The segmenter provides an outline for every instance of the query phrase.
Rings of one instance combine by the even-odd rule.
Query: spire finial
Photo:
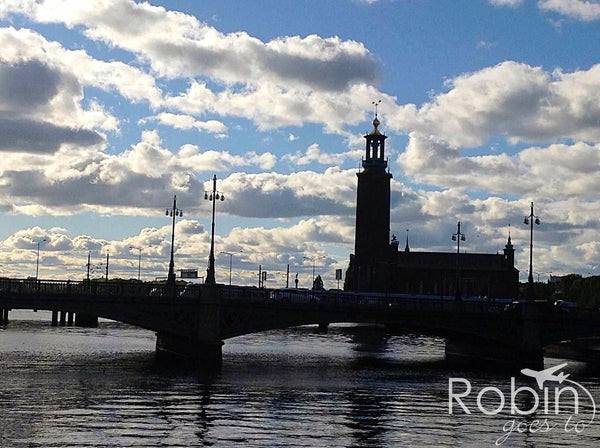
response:
[[[405,252],[410,252],[409,243],[409,229],[406,229],[406,241]]]
[[[375,118],[377,118],[378,110],[378,106],[381,102],[381,100],[377,100],[379,101],[373,101],[372,104],[374,105],[375,109]]]
[[[507,243],[505,247],[508,249],[512,249],[511,233],[511,225],[509,222],[508,229],[508,239]]]
[[[378,127],[380,123],[378,119],[378,106],[381,102],[381,100],[377,100],[379,101],[373,101],[372,103],[375,107],[375,116],[372,123],[373,123],[374,128],[372,132],[372,134],[379,134]]]

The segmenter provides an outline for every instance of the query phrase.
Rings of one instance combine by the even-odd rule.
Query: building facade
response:
[[[364,137],[366,141],[365,156],[362,162],[362,169],[358,174],[355,238],[355,247],[346,276],[345,286],[347,290],[453,296],[478,296],[492,298],[518,298],[519,272],[514,266],[514,249],[510,236],[502,253],[494,254],[469,253],[419,252],[411,251],[407,240],[405,248],[399,251],[399,241],[394,236],[390,241],[390,183],[392,178],[385,155],[385,141],[387,137],[379,131],[379,121],[376,114],[373,123],[373,130]]]

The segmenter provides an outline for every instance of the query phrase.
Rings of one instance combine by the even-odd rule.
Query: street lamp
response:
[[[167,284],[171,286],[175,286],[175,280],[176,278],[174,270],[174,242],[175,222],[177,216],[182,217],[184,212],[176,207],[176,195],[174,195],[173,204],[172,209],[166,209],[166,216],[171,216],[172,218],[171,248],[170,255],[169,271],[167,280]],[[140,256],[141,258],[141,251]]]
[[[528,297],[531,301],[534,297],[533,271],[533,233],[534,223],[539,226],[540,222],[539,217],[534,215],[534,204],[532,201],[531,204],[530,215],[524,218],[524,224],[530,225],[530,256],[529,265],[528,288]]]
[[[313,285],[314,287],[315,277],[315,264],[317,259],[322,259],[327,257],[323,256],[309,257],[304,256],[303,259],[307,260],[312,261],[312,277]]]
[[[232,259],[233,255],[239,253],[243,252],[243,250],[241,250],[231,253],[232,252],[221,251],[220,254],[228,255],[230,257],[229,264],[229,286],[231,286],[232,282]]]
[[[141,253],[142,249],[141,247],[129,246],[130,249],[134,249],[139,251],[138,256],[138,282],[141,281]]]
[[[86,265],[87,269],[87,273],[86,278],[88,282],[90,279],[91,258],[91,251],[88,251],[87,263]]]
[[[39,241],[32,240],[33,242],[37,244],[37,252],[36,269],[36,273],[35,277],[36,281],[38,279],[39,269],[39,265],[40,247],[40,243],[48,241],[45,238]]]
[[[216,201],[219,200],[224,201],[224,195],[216,190],[216,182],[217,178],[216,173],[213,177],[213,185],[212,192],[206,191],[205,190],[204,199],[212,202],[212,215],[211,238],[211,244],[209,258],[209,266],[207,270],[207,274],[205,284],[213,285],[216,283],[215,278],[215,268],[214,245],[215,214]]]
[[[461,233],[461,225],[460,220],[457,225],[457,232],[454,234],[452,234],[452,241],[457,241],[456,271],[456,275],[455,298],[456,300],[460,300],[461,296],[460,287],[460,266],[459,262],[460,258],[459,259],[460,247],[460,241],[465,241],[466,239],[464,233]]]

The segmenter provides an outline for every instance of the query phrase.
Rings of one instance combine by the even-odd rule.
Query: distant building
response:
[[[502,254],[459,253],[457,261],[457,252],[415,252],[410,250],[407,237],[405,249],[400,251],[398,241],[394,236],[390,242],[390,182],[392,177],[385,156],[385,141],[387,137],[378,130],[379,122],[376,114],[371,132],[365,136],[366,150],[362,165],[363,170],[358,173],[355,238],[355,248],[346,277],[345,288],[349,290],[440,295],[456,295],[458,282],[461,296],[503,297],[514,298],[518,296],[519,272],[514,266],[514,248],[509,237]]]
[[[180,278],[183,279],[197,279],[198,277],[198,270],[196,269],[181,269],[180,272]]]

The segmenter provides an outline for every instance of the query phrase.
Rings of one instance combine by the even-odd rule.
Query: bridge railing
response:
[[[124,281],[88,281],[19,279],[18,279],[0,278],[0,296],[51,296],[74,297],[121,297],[125,298],[182,296],[200,295],[198,284],[192,295],[188,285],[178,284],[173,288],[164,284]]]
[[[400,311],[462,312],[485,313],[518,313],[522,311],[523,303],[504,299],[464,298],[458,301],[452,296],[437,296],[315,290],[289,288],[281,289],[271,289],[242,286],[217,285],[218,297],[225,301],[248,301],[283,305],[288,304],[296,307],[333,308],[387,309],[391,312]],[[123,300],[132,299],[136,300],[152,297],[191,300],[203,297],[205,291],[208,287],[201,284],[181,283],[172,288],[163,283],[127,281],[87,281],[22,279],[0,278],[0,296],[47,296],[89,298],[118,297]],[[564,309],[545,302],[535,302],[528,307],[538,314],[547,314],[562,313],[566,319],[600,320],[600,310],[596,309],[572,308]]]
[[[370,309],[388,309],[393,312],[398,310],[407,311],[452,311],[484,313],[495,313],[518,312],[520,307],[511,300],[491,300],[476,298],[466,298],[462,300],[457,300],[452,296],[435,296],[400,294],[372,293],[365,293],[300,289],[289,288],[285,289],[261,290],[250,291],[246,288],[241,288],[235,293],[239,297],[248,296],[258,297],[261,291],[263,296],[268,294],[268,299],[274,303],[311,307],[353,308]]]
[[[234,286],[220,285],[219,287],[222,299],[232,301],[244,300],[258,302],[268,302],[273,290],[272,289],[242,286]]]

